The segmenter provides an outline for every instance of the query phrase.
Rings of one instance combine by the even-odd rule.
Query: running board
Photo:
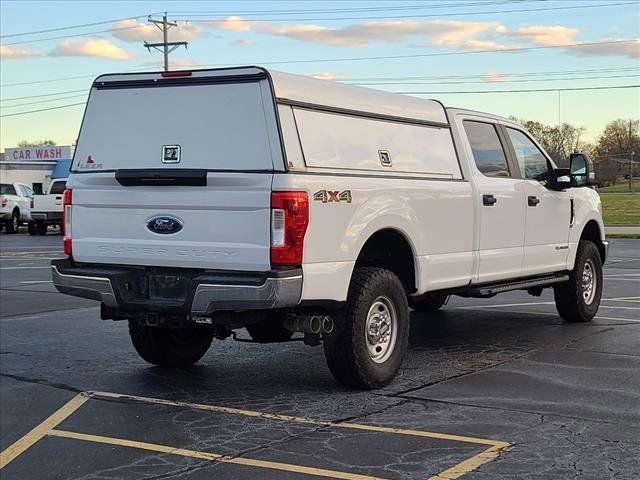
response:
[[[464,292],[463,296],[476,297],[490,297],[500,293],[515,290],[525,290],[538,288],[568,281],[570,276],[566,274],[556,274],[551,276],[537,277],[524,280],[504,282],[500,283],[479,285],[467,287]]]

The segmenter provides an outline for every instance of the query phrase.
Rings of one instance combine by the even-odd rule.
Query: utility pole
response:
[[[628,171],[629,179],[629,189],[630,193],[632,190],[632,186],[633,182],[632,183],[633,175],[632,176],[633,171],[632,168],[634,163],[633,158],[634,160],[635,151],[631,151],[630,153],[629,168],[629,173]]]
[[[177,26],[177,23],[168,21],[166,11],[161,21],[148,18],[149,22],[154,24],[162,31],[163,37],[163,43],[149,43],[145,41],[144,46],[149,50],[153,48],[159,51],[163,52],[164,60],[164,71],[169,71],[169,64],[168,59],[170,53],[180,46],[185,46],[186,49],[189,42],[168,42],[168,32],[169,28]]]

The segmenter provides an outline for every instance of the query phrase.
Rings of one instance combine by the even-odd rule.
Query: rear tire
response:
[[[439,295],[423,300],[417,301],[410,298],[409,301],[409,306],[414,310],[418,312],[432,313],[438,311],[447,301],[449,295]]]
[[[333,332],[325,337],[323,343],[325,356],[329,368],[337,381],[347,386],[365,389],[375,389],[388,384],[396,375],[401,365],[407,349],[409,332],[409,313],[406,292],[399,278],[391,271],[379,268],[355,268],[349,289],[346,306],[336,317],[336,324]]]
[[[183,368],[190,366],[200,360],[210,347],[213,337],[213,332],[200,328],[168,329],[147,326],[135,321],[129,321],[129,332],[133,345],[140,357],[149,363],[162,367]]]
[[[578,245],[574,268],[570,273],[569,281],[554,287],[554,297],[558,314],[567,322],[589,322],[596,314],[600,304],[603,284],[602,261],[596,245],[592,241],[581,240]]]
[[[20,222],[19,217],[20,219],[20,215],[18,211],[14,211],[13,210],[11,219],[6,223],[6,229],[8,234],[13,234],[17,233],[19,228]]]
[[[245,327],[252,339],[253,340],[260,343],[275,343],[288,341],[292,337],[293,333],[285,329],[282,323],[284,314],[276,311],[267,313],[266,318],[256,323],[248,325]]]
[[[35,222],[29,222],[28,225],[28,233],[33,236],[37,234],[38,233],[37,228],[37,226]]]
[[[37,233],[42,236],[46,235],[47,231],[47,224],[45,223],[39,222],[41,223],[37,223]]]

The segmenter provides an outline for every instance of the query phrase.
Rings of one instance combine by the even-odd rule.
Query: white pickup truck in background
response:
[[[63,216],[63,194],[66,188],[66,183],[67,179],[54,179],[49,186],[48,192],[43,195],[34,195],[32,200],[31,211],[31,220],[28,225],[29,234],[34,235],[45,235],[47,231],[48,226],[57,226],[62,232]]]
[[[377,388],[391,381],[399,370],[408,345],[410,309],[428,312],[442,307],[450,295],[482,298],[513,290],[524,290],[538,297],[544,288],[553,288],[558,314],[567,322],[591,321],[599,307],[603,283],[602,268],[607,252],[599,195],[591,187],[592,167],[585,155],[572,155],[570,169],[559,169],[524,127],[508,119],[485,113],[445,107],[439,102],[249,67],[197,71],[105,75],[96,79],[91,89],[64,198],[66,259],[52,262],[53,283],[60,292],[101,301],[101,318],[128,321],[133,346],[146,361],[161,366],[186,367],[200,360],[215,338],[225,339],[244,326],[256,342],[288,341],[294,332],[303,332],[305,344],[322,345],[329,368],[340,383],[359,388]]]
[[[7,233],[13,234],[18,232],[20,225],[30,220],[30,213],[31,199],[33,196],[33,191],[31,187],[22,183],[2,183],[0,186],[0,220],[5,226]]]

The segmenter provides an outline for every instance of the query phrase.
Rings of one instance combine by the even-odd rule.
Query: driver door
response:
[[[571,221],[571,198],[568,192],[551,190],[546,186],[549,163],[546,156],[527,134],[515,128],[505,127],[506,133],[511,145],[511,152],[515,157],[520,168],[521,175],[524,180],[525,204],[525,231],[522,275],[526,276],[565,270],[569,248],[568,244]]]

